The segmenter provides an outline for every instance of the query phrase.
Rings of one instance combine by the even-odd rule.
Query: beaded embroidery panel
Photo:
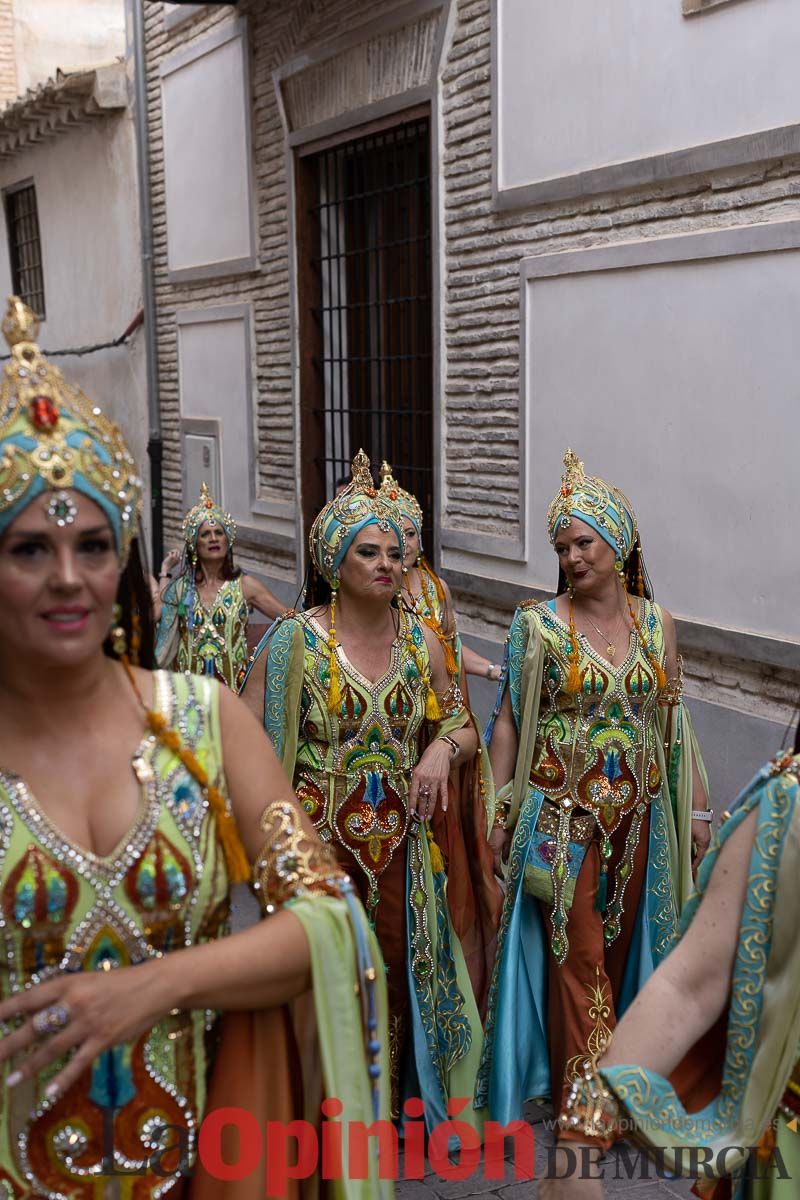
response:
[[[236,691],[238,674],[247,662],[249,652],[246,635],[249,613],[249,608],[243,592],[242,582],[240,578],[223,582],[210,609],[205,608],[195,589],[193,611],[180,618],[180,639],[178,651],[177,666],[180,671],[187,671],[193,674],[214,676]]]
[[[228,879],[204,798],[179,761],[147,736],[132,760],[142,788],[139,812],[128,835],[112,856],[100,857],[69,841],[49,820],[20,778],[0,772],[0,996],[66,971],[116,969],[223,935],[228,925]],[[120,1171],[142,1168],[156,1151],[155,1127],[170,1124],[186,1128],[192,1140],[205,1102],[208,1014],[173,1013],[135,1042],[104,1053],[64,1096],[48,1101],[43,1089],[59,1068],[56,1064],[35,1081],[0,1090],[0,1196],[36,1194],[93,1200],[111,1132],[115,1167]],[[188,744],[213,772],[220,765],[212,681],[157,673],[153,705],[179,727]],[[148,1199],[169,1193],[176,1181],[148,1175],[137,1180],[137,1196]]]
[[[351,665],[340,646],[337,650],[341,675],[342,700],[338,714],[328,712],[328,654],[326,633],[312,617],[298,615],[305,637],[304,683],[301,710],[301,724],[294,778],[295,792],[324,840],[340,843],[352,852],[367,879],[369,908],[378,903],[378,879],[409,832],[408,793],[410,774],[418,760],[418,736],[425,719],[426,692],[413,657],[406,653],[400,640],[394,642],[387,671],[374,683],[364,677]],[[424,655],[428,657],[421,631],[417,630]]]

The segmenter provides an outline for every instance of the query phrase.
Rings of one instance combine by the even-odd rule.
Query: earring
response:
[[[121,623],[122,615],[122,610],[119,603],[115,603],[112,610],[112,626],[110,633],[113,653],[116,657],[121,658],[125,656],[127,651],[127,636],[124,627]]]
[[[132,628],[131,637],[131,647],[130,656],[132,664],[136,666],[140,665],[141,636],[141,619],[139,613],[135,612],[132,616],[131,621]]]
[[[334,713],[339,710],[342,698],[341,687],[341,676],[336,652],[337,648],[335,621],[337,594],[339,584],[338,580],[332,580],[331,585],[330,614],[330,624],[327,641],[329,679],[327,705],[328,711]]]

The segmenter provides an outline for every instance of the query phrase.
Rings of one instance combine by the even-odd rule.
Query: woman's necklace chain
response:
[[[613,632],[612,638],[597,626],[593,620],[585,613],[582,614],[585,618],[600,635],[606,643],[607,656],[609,661],[613,662],[616,655],[617,647],[615,639],[624,618],[624,613],[620,611],[618,620]]]

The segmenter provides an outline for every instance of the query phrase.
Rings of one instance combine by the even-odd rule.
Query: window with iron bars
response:
[[[418,497],[424,512],[423,540],[427,554],[433,556],[433,399],[430,200],[430,135],[428,114],[301,156],[297,162],[299,295],[300,303],[302,491],[306,530],[341,478],[349,478],[351,458],[361,446],[370,457],[377,481],[381,461],[387,458],[399,483]]]
[[[41,246],[35,188],[32,182],[5,192],[6,219],[13,290],[41,319],[45,317],[45,304]]]

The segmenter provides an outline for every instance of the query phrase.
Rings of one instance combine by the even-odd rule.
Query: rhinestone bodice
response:
[[[314,619],[302,614],[295,619],[302,625],[304,640],[304,669],[300,732],[293,782],[298,796],[324,841],[339,842],[350,850],[366,874],[373,897],[379,877],[406,836],[409,824],[408,795],[411,773],[419,757],[419,735],[425,720],[426,691],[415,660],[399,639],[393,643],[387,670],[377,682],[368,681],[349,662],[340,646],[337,650],[343,698],[336,714],[328,711],[328,654],[326,633]],[[413,629],[421,655],[427,663],[427,652],[421,628],[415,623]]]
[[[20,778],[0,772],[0,995],[5,996],[66,971],[105,970],[134,965],[170,951],[219,937],[228,927],[228,877],[202,793],[174,755],[147,736],[133,762],[142,792],[135,824],[113,856],[99,857],[70,842],[49,820]],[[114,1148],[129,1166],[146,1164],[154,1149],[148,1143],[158,1125],[177,1124],[192,1130],[202,1115],[205,1100],[206,1036],[214,1014],[172,1013],[133,1043],[107,1051],[61,1098],[48,1102],[43,1090],[55,1069],[31,1083],[0,1091],[0,1195],[62,1195],[89,1200],[99,1195],[92,1180],[105,1153],[102,1132],[111,1108]],[[155,706],[177,728],[213,778],[221,771],[215,682],[159,672],[155,677]],[[153,1175],[152,1188],[140,1181],[141,1197],[152,1197],[165,1181]]]
[[[566,689],[571,639],[569,627],[556,616],[549,604],[539,604],[525,615],[536,624],[544,646],[544,660],[536,743],[529,778],[536,788],[559,803],[576,806],[594,813],[602,830],[609,836],[623,817],[641,802],[647,803],[661,792],[662,780],[656,752],[656,719],[658,692],[653,666],[639,638],[633,632],[624,661],[616,668],[605,660],[579,634],[581,691],[575,696]],[[657,606],[645,600],[641,626],[651,652],[664,662],[663,624]]]
[[[249,610],[243,591],[242,578],[237,578],[223,582],[210,608],[204,607],[198,592],[194,591],[191,611],[180,617],[180,637],[177,662],[177,669],[195,674],[214,676],[235,690],[239,673],[247,662],[248,650],[246,634]]]

